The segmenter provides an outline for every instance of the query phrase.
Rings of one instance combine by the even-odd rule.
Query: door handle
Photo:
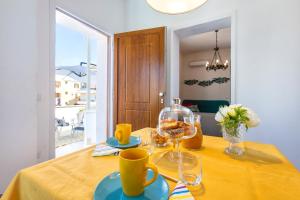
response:
[[[160,92],[159,95],[160,99],[160,103],[163,104],[164,104],[164,97],[165,93],[164,92]]]

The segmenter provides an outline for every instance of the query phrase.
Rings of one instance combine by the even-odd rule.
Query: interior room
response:
[[[50,199],[57,200],[80,199],[108,200],[129,199],[169,200],[182,199],[285,199],[298,200],[300,196],[300,137],[298,125],[300,109],[298,105],[300,97],[299,81],[300,45],[300,1],[294,0],[278,1],[265,0],[255,1],[218,0],[0,0],[0,67],[1,71],[0,86],[0,200],[35,200]]]
[[[230,82],[231,76],[230,69],[231,51],[230,47],[231,43],[230,36],[230,28],[223,29],[217,29],[213,31],[202,33],[180,38],[180,91],[179,96],[183,102],[181,103],[185,106],[189,108],[196,113],[200,113],[202,124],[202,131],[209,135],[221,136],[222,134],[219,126],[215,122],[214,116],[219,107],[225,105],[229,105],[231,100],[231,87]],[[212,67],[216,66],[217,62],[224,64],[224,67]],[[201,107],[203,111],[200,111]]]

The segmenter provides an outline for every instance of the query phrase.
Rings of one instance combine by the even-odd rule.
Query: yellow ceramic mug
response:
[[[149,156],[147,151],[142,149],[136,148],[131,148],[133,149],[128,149],[121,152],[119,157],[120,171],[121,180],[123,192],[128,196],[137,196],[143,193],[145,187],[151,184],[156,180],[158,175],[158,171],[155,165],[149,163]],[[146,180],[147,174],[148,169],[152,169],[154,176],[151,180]]]
[[[115,137],[118,141],[120,145],[121,144],[124,145],[129,143],[130,139],[130,135],[132,130],[132,125],[130,124],[117,124],[115,133]]]

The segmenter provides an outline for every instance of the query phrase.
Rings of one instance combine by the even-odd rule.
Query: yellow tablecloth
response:
[[[221,138],[205,136],[202,150],[193,152],[202,156],[203,170],[203,188],[199,191],[192,188],[193,193],[196,199],[206,200],[223,199],[247,199],[252,200],[257,199],[284,200],[291,199],[300,200],[300,173],[273,145],[245,142],[246,152],[245,156],[238,159],[230,157],[224,153],[224,149],[228,144]],[[56,159],[51,160],[20,171],[11,182],[5,193],[1,200],[76,200],[89,200],[93,199],[93,193],[98,183],[107,175],[114,171],[118,170],[118,156],[94,157],[90,156],[94,148],[93,147]],[[168,181],[170,186],[171,191],[175,185],[175,183]],[[134,133],[141,134],[148,129],[143,129]],[[157,153],[166,149],[157,149]]]

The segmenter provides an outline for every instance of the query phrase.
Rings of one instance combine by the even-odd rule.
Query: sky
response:
[[[68,66],[79,65],[81,61],[82,62],[87,62],[87,37],[82,33],[78,31],[74,30],[70,28],[57,23],[56,26],[56,37],[55,60],[55,65],[58,66]],[[91,62],[94,63],[96,62],[96,44],[97,46],[96,40],[92,40],[91,45]]]

